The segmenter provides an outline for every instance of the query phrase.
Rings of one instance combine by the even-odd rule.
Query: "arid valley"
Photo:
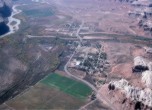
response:
[[[152,110],[152,0],[4,0],[0,0],[0,84],[0,110],[84,110]]]

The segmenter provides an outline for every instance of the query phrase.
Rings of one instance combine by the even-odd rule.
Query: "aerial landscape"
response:
[[[0,110],[152,110],[152,0],[0,0]]]

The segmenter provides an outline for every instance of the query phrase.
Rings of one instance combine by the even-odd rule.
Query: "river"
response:
[[[7,25],[9,28],[9,32],[5,34],[0,36],[1,38],[14,33],[19,30],[19,25],[21,24],[21,20],[16,18],[15,19],[15,15],[16,15],[22,12],[21,10],[17,9],[18,5],[14,5],[12,8],[13,12],[12,10],[12,13],[10,17],[8,17],[8,21]]]

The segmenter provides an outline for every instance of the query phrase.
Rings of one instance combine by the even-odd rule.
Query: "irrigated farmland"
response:
[[[42,80],[37,84],[33,87],[26,91],[26,92],[7,102],[5,103],[9,106],[13,108],[18,110],[20,109],[24,110],[39,109],[66,109],[64,110],[71,109],[78,109],[87,102],[87,98],[90,94],[91,95],[92,90],[89,87],[82,83],[68,78],[64,76],[59,75],[59,74],[54,73],[49,75],[47,75],[49,76]]]
[[[52,74],[48,76],[48,77],[41,81],[41,83],[42,83],[50,87],[54,87],[66,93],[81,99],[85,99],[87,96],[91,95],[92,90],[89,87],[82,83],[68,78],[60,75],[58,74]]]

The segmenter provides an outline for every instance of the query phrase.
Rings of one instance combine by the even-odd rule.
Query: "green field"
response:
[[[48,77],[41,81],[41,83],[46,85],[50,87],[54,87],[60,90],[60,91],[64,91],[63,92],[76,97],[82,99],[84,99],[89,96],[92,92],[91,88],[86,85],[82,83],[68,78],[60,75],[58,74],[52,74],[48,76]]]
[[[27,10],[23,10],[24,14],[31,17],[46,17],[54,15],[54,13],[52,9],[48,8],[43,8],[45,9],[33,9]]]
[[[86,100],[81,100],[77,98],[67,94],[55,88],[48,87],[48,86],[41,83],[39,83],[33,87],[29,90],[23,94],[18,96],[11,100],[9,100],[6,104],[16,110],[77,110],[82,106],[87,103]],[[4,110],[4,108],[0,106],[0,110]],[[6,108],[9,109],[11,108]]]

